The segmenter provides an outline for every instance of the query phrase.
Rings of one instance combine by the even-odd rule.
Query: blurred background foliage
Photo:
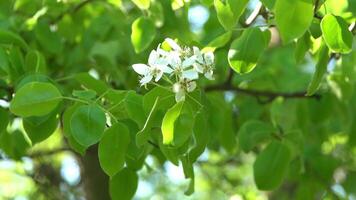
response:
[[[275,27],[273,12],[265,19],[263,13],[254,20],[252,26],[263,26],[271,30],[272,38],[269,48],[263,53],[255,69],[250,74],[232,76],[232,84],[243,89],[238,91],[212,90],[206,95],[213,102],[210,135],[211,139],[208,147],[195,164],[195,193],[186,197],[184,193],[189,181],[185,179],[181,168],[164,161],[161,153],[147,156],[143,168],[138,171],[139,177],[138,188],[134,199],[228,199],[232,200],[249,199],[356,199],[356,95],[355,91],[356,69],[356,51],[341,56],[337,53],[329,62],[326,75],[316,97],[307,98],[302,95],[291,98],[282,95],[292,93],[305,91],[315,70],[317,51],[320,45],[320,36],[315,38],[311,37],[310,48],[298,63],[295,58],[296,42],[282,45]],[[80,83],[71,80],[77,73],[88,72],[114,89],[132,89],[145,94],[145,89],[138,86],[137,77],[130,66],[135,63],[145,63],[150,51],[167,37],[174,38],[187,45],[195,45],[201,48],[208,46],[209,42],[226,32],[218,20],[212,0],[152,0],[149,9],[140,8],[140,0],[133,1],[125,0],[0,0],[0,29],[14,32],[21,36],[31,48],[40,52],[43,57],[45,65],[42,71],[58,84],[64,94],[71,94],[74,88],[80,88]],[[91,157],[83,159],[79,154],[69,149],[68,141],[62,135],[61,126],[55,126],[56,131],[46,140],[29,148],[30,144],[29,139],[24,130],[20,119],[11,116],[9,125],[1,130],[6,129],[0,136],[1,159],[0,164],[0,199],[24,200],[28,199],[100,199],[95,197],[88,198],[86,181],[97,174],[84,166],[98,158]],[[256,156],[265,144],[248,153],[241,150],[237,134],[243,124],[251,120],[258,120],[270,122],[284,131],[301,133],[303,146],[296,147],[302,156],[293,160],[285,181],[279,189],[269,192],[259,191],[255,185],[253,175],[253,164]],[[227,58],[230,42],[240,36],[245,27],[245,21],[259,3],[259,0],[250,0],[228,42],[215,50],[216,65],[215,74],[215,81],[200,80],[199,85],[208,88],[224,82],[231,74]],[[153,41],[141,53],[136,53],[131,41],[131,23],[143,15],[154,20],[155,29]],[[341,16],[350,24],[355,23],[356,9],[356,0],[328,0],[319,2],[320,6],[319,15],[330,13]],[[0,79],[1,95],[5,97],[13,92],[16,80]],[[2,48],[0,48],[0,74],[3,78],[6,74],[5,66],[9,65]],[[1,116],[7,116],[8,101],[4,97],[1,102]],[[267,95],[260,95],[252,91],[267,91]],[[12,144],[6,137],[16,137]],[[94,187],[108,187],[98,182]],[[316,16],[314,20],[317,25],[321,22]],[[269,5],[268,0],[263,0],[263,4]],[[9,117],[1,117],[1,123]],[[89,149],[87,155],[93,150]]]

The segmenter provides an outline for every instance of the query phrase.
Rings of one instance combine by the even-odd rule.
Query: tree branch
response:
[[[311,98],[320,99],[322,95],[315,94],[317,95],[307,96],[305,91],[299,92],[286,93],[280,92],[267,91],[263,91],[251,89],[246,89],[237,87],[229,84],[230,85],[224,84],[220,84],[222,85],[214,85],[206,87],[205,90],[206,92],[215,91],[233,91],[241,93],[259,98],[260,97],[264,97],[268,98],[267,102],[263,102],[263,103],[267,103],[273,100],[278,97],[291,98]]]

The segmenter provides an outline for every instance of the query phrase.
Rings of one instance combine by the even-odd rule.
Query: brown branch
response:
[[[268,98],[267,102],[262,103],[266,103],[271,101],[278,97],[291,98],[311,98],[320,99],[322,95],[315,94],[317,95],[307,96],[305,91],[299,92],[286,93],[280,92],[267,91],[263,91],[251,89],[247,89],[241,88],[231,85],[221,84],[223,85],[214,85],[206,87],[205,90],[206,92],[217,91],[233,91],[241,93],[259,98],[264,97]]]

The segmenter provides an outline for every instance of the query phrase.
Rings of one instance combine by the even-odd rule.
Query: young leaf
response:
[[[182,109],[183,105],[184,105],[184,101],[181,101],[176,104],[171,108],[167,111],[163,119],[161,128],[162,132],[163,140],[163,144],[168,145],[173,143],[174,135],[174,126],[175,122],[178,118]]]
[[[221,0],[214,0],[214,4],[217,14],[218,19],[220,23],[224,28],[226,30],[230,30],[235,26],[236,22],[234,15],[234,14],[231,9],[229,4],[227,3],[224,4]]]
[[[241,36],[233,41],[230,48],[228,53],[228,57],[229,63],[231,68],[238,73],[248,73],[252,71],[255,67],[261,55],[268,44],[267,40],[269,31],[263,32],[258,28],[249,28],[245,30]]]
[[[80,144],[86,147],[88,147],[98,142],[102,138],[106,122],[105,114],[98,106],[94,105],[83,105],[78,107],[71,117],[70,124],[71,131],[75,140]]]
[[[241,126],[239,131],[238,134],[239,143],[241,147],[245,152],[249,152],[251,150],[257,145],[262,142],[270,138],[271,138],[271,133],[272,133],[276,131],[274,127],[271,124],[260,121],[254,120],[252,120],[245,123]]]
[[[263,190],[272,190],[278,188],[281,184],[287,172],[291,158],[291,154],[290,150],[287,146],[282,143],[277,141],[274,141],[268,145],[258,156],[253,166],[254,174],[254,179],[258,189]]]
[[[15,96],[11,102],[10,107],[11,112],[22,117],[37,116],[42,116],[47,114],[54,110],[57,106],[61,100],[61,94],[57,88],[53,85],[49,83],[32,82],[34,83],[29,83],[20,88],[16,93]]]
[[[117,123],[105,131],[104,135],[99,144],[98,153],[100,164],[105,173],[112,177],[124,167],[126,151],[130,142],[130,134],[128,129],[123,123]]]
[[[112,199],[113,200],[131,200],[136,192],[138,184],[138,176],[135,171],[130,170],[132,169],[125,168],[119,172],[113,177],[111,178],[109,186],[110,190],[110,195]]]
[[[311,82],[308,87],[307,94],[309,96],[314,94],[318,89],[324,75],[326,71],[328,62],[329,62],[329,50],[327,46],[323,43],[319,50],[318,57],[318,62],[317,62],[315,71]]]
[[[156,34],[156,31],[154,23],[149,19],[144,17],[140,17],[133,22],[132,26],[131,41],[135,50],[136,53],[139,53],[146,49],[151,43],[154,39]]]
[[[327,45],[332,51],[340,53],[349,53],[352,49],[352,43],[353,37],[352,33],[348,30],[348,26],[346,22],[343,18],[329,14],[328,14],[323,17],[321,24],[320,24],[324,40]]]
[[[132,0],[133,3],[137,5],[140,9],[144,10],[149,8],[150,6],[150,0]]]
[[[277,0],[275,6],[275,11],[276,23],[280,33],[283,43],[286,44],[293,40],[302,36],[309,27],[313,19],[314,12],[313,9],[314,5],[313,4],[313,0],[298,0],[294,1],[286,0]]]
[[[230,31],[227,32],[219,36],[213,40],[205,47],[201,50],[204,52],[214,51],[218,48],[222,47],[228,43],[231,38],[232,34],[232,32]]]

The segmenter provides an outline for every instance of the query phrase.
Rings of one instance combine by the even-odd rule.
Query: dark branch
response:
[[[206,87],[205,90],[206,92],[215,91],[232,91],[237,92],[256,97],[264,97],[268,98],[267,102],[263,102],[265,103],[269,102],[278,97],[291,98],[311,98],[320,99],[322,95],[315,94],[317,95],[307,96],[305,91],[299,92],[286,93],[280,92],[267,91],[263,91],[251,89],[246,89],[237,87],[232,85],[223,84],[221,85],[214,85]]]

